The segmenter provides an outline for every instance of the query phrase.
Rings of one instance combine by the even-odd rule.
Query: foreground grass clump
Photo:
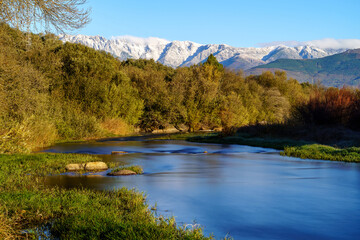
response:
[[[356,147],[353,147],[341,149],[329,146],[316,144],[306,145],[295,147],[285,147],[284,151],[280,154],[287,156],[297,157],[305,159],[313,159],[330,160],[335,161],[356,162],[360,162],[360,148]]]
[[[27,155],[0,155],[0,239],[29,238],[37,239],[46,230],[49,234],[48,238],[65,239],[205,239],[200,228],[193,231],[186,231],[176,226],[174,219],[160,219],[154,217],[146,204],[144,196],[134,191],[123,188],[118,190],[110,191],[97,191],[85,189],[73,189],[47,188],[44,184],[44,176],[51,174],[57,174],[65,171],[64,165],[73,162],[86,162],[98,160],[96,157],[80,155],[60,154],[31,154]]]
[[[117,172],[121,170],[129,170],[135,172],[137,174],[142,174],[143,172],[143,168],[141,166],[137,165],[133,165],[131,166],[126,166],[118,167],[112,170],[111,172]]]
[[[2,214],[0,214],[0,239],[12,239],[14,235],[14,232],[10,225],[9,220]],[[1,210],[1,205],[0,208]]]

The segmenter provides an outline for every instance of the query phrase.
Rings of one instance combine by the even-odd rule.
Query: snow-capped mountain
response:
[[[307,59],[320,58],[343,52],[348,49],[323,49],[310,46],[304,46],[290,47],[282,45],[259,48],[238,48],[223,44],[210,44],[204,45],[188,41],[170,41],[158,38],[140,38],[128,36],[119,37],[108,39],[98,36],[72,35],[61,35],[60,39],[65,42],[79,43],[93,48],[97,50],[103,50],[110,53],[121,60],[125,60],[129,58],[137,59],[141,58],[146,59],[153,59],[165,65],[173,67],[189,66],[195,64],[205,61],[211,53],[214,55],[220,63],[229,68],[236,69],[248,69],[283,58],[290,59]]]

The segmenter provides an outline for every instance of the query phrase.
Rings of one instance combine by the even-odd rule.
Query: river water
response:
[[[96,173],[97,176],[77,176],[65,175],[48,177],[47,184],[70,188],[79,186],[101,190],[110,190],[123,187],[133,188],[146,193],[149,206],[156,206],[156,215],[174,216],[178,224],[187,224],[188,228],[201,225],[206,235],[213,234],[217,240],[229,236],[238,239],[360,239],[360,164],[312,160],[305,160],[280,156],[277,150],[238,145],[193,143],[182,141],[149,141],[139,138],[125,138],[84,143],[59,144],[44,151],[49,152],[98,154],[107,162],[113,161],[123,165],[141,165],[144,170],[144,175],[107,177],[106,172]],[[111,155],[111,151],[125,151],[129,154],[119,155]]]

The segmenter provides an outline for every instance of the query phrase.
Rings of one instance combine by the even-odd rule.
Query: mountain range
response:
[[[240,48],[234,47],[224,44],[200,44],[189,41],[170,41],[158,38],[141,38],[126,36],[109,39],[99,36],[73,35],[61,35],[60,39],[65,42],[79,43],[98,50],[102,50],[110,53],[121,60],[125,60],[129,58],[137,59],[141,58],[146,59],[152,59],[168,66],[175,67],[189,66],[200,63],[206,60],[210,54],[213,54],[221,64],[228,68],[237,70],[241,69],[246,70],[275,61],[279,59],[312,59],[321,58],[346,51],[348,49],[323,49],[311,46],[304,46],[290,47],[282,45],[257,48]]]
[[[317,59],[307,59],[303,60],[293,59],[279,59],[270,63],[247,70],[247,74],[260,74],[264,71],[274,71],[279,70],[286,71],[288,76],[296,79],[301,82],[309,82],[314,83],[318,81],[327,86],[333,86],[340,87],[344,85],[357,86],[360,84],[360,49],[355,49],[351,50],[348,50],[342,53],[337,54]]]

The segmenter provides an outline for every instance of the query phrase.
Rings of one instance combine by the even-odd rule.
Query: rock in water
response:
[[[119,171],[108,173],[107,175],[111,176],[115,176],[128,175],[136,175],[137,173],[133,171],[129,170],[119,170]]]
[[[127,152],[123,151],[112,151],[112,153],[110,154],[114,155],[127,154]]]
[[[107,164],[103,162],[88,162],[90,163],[86,163],[85,168],[86,171],[103,170],[107,170],[108,168]]]
[[[101,178],[104,176],[100,175],[86,175],[87,178]]]
[[[67,171],[79,171],[84,170],[84,164],[67,164],[69,165],[65,165],[67,166],[65,167]]]

